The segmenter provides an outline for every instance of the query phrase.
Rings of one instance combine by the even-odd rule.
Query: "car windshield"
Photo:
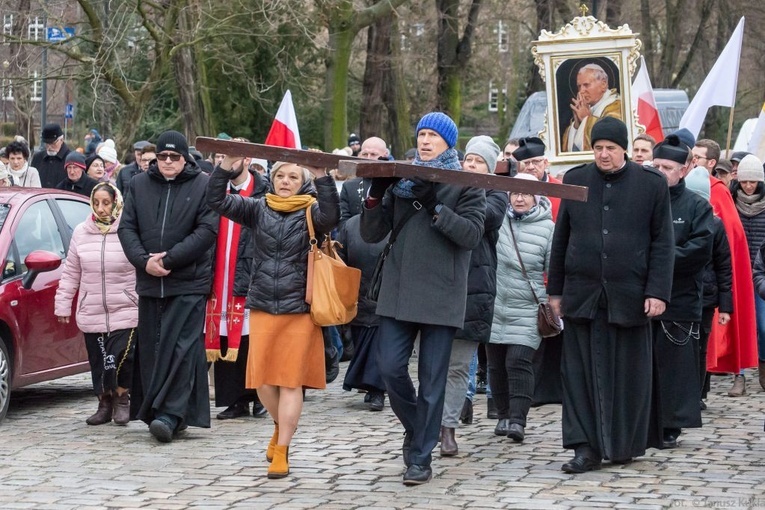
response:
[[[8,204],[0,204],[0,229],[1,231],[7,217],[8,213],[10,210],[10,205]]]

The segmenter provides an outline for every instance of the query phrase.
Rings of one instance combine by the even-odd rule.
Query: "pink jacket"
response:
[[[109,333],[117,330],[137,327],[138,321],[138,298],[135,292],[136,280],[135,269],[125,256],[117,234],[119,219],[114,222],[107,234],[102,234],[91,217],[77,226],[73,233],[63,272],[55,298],[55,316],[70,316],[74,297],[79,288],[79,293],[76,316],[77,325],[84,333]]]

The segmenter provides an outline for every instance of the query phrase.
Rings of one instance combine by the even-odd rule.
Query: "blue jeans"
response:
[[[760,361],[765,361],[765,300],[762,299],[755,290],[755,308],[756,314],[757,334],[758,356]]]
[[[466,394],[466,398],[474,402],[474,397],[476,393],[476,380],[478,364],[478,356],[476,351],[470,363],[469,369],[468,380],[468,388]],[[486,392],[487,398],[492,398],[491,389],[489,381],[489,375],[487,370],[486,378],[487,376],[487,385]]]

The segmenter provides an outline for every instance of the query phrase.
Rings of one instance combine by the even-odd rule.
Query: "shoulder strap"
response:
[[[392,245],[395,241],[398,235],[403,228],[403,227],[407,222],[418,210],[417,208],[411,207],[405,214],[401,219],[397,225],[395,225],[393,229],[389,238],[388,245]]]
[[[510,220],[509,228],[510,230],[513,243],[518,259],[522,274],[524,278],[527,282],[529,286],[533,296],[536,303],[539,304],[539,301],[526,271],[517,243],[513,230],[512,224],[512,220]]]

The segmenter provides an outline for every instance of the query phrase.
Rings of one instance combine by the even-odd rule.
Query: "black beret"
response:
[[[690,149],[685,143],[683,143],[677,135],[671,134],[666,137],[664,141],[656,145],[653,151],[653,159],[667,159],[684,165],[687,162]]]
[[[531,158],[544,156],[546,148],[544,143],[539,137],[527,137],[519,140],[519,146],[512,154],[515,159],[519,162]]]

